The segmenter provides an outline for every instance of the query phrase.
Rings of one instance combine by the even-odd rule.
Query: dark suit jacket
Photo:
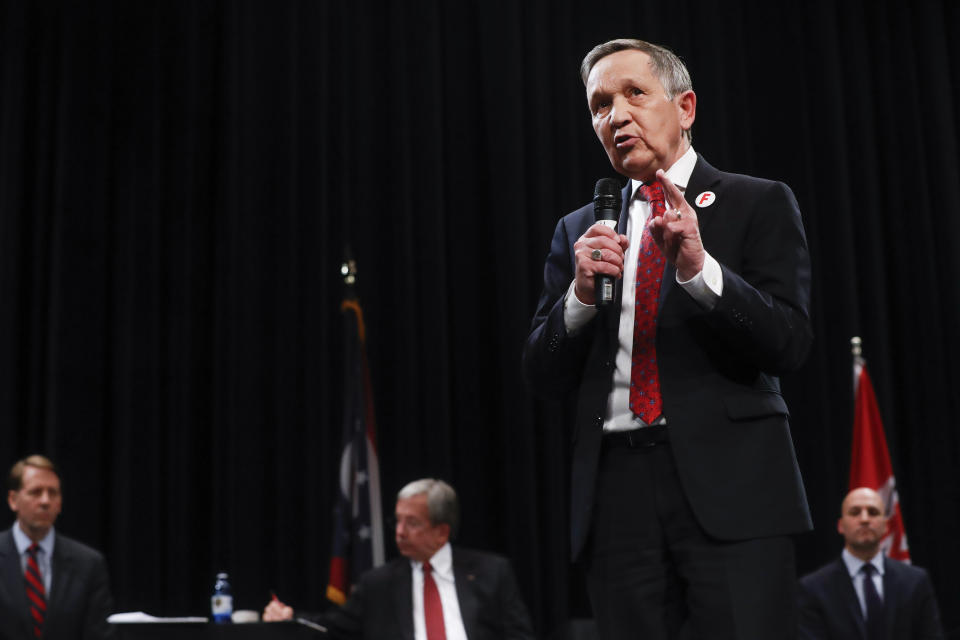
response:
[[[722,265],[723,293],[716,307],[707,312],[675,282],[675,267],[668,265],[662,280],[656,338],[661,390],[671,445],[682,485],[696,517],[708,534],[721,540],[738,540],[805,531],[812,526],[788,425],[788,409],[780,393],[779,374],[801,366],[812,338],[809,316],[810,265],[806,241],[796,200],[788,187],[780,183],[717,171],[699,156],[684,196],[697,213],[705,249]],[[563,298],[575,274],[574,243],[595,220],[590,204],[562,218],[556,228],[544,271],[544,287],[524,351],[524,371],[529,384],[540,394],[566,395],[576,391],[571,518],[572,555],[580,555],[589,531],[605,411],[616,353],[622,284],[617,285],[617,304],[602,312],[577,334],[568,336],[563,319]],[[625,187],[619,230],[625,234],[630,186]],[[694,201],[705,190],[717,196],[711,206],[698,208]]]
[[[841,558],[800,579],[800,640],[856,640],[865,638],[864,620],[852,580]],[[943,633],[933,589],[926,571],[888,558],[884,558],[883,594],[886,640],[924,640],[943,639]]]
[[[533,638],[532,626],[508,560],[496,555],[454,547],[452,553],[454,573],[459,606],[466,632],[470,640],[516,640]],[[400,557],[363,575],[359,583],[343,607],[315,617],[318,622],[326,626],[334,637],[370,640],[413,639],[412,570],[408,558]]]
[[[113,608],[105,559],[99,552],[57,532],[52,561],[53,580],[48,598],[43,640],[96,640],[113,637],[113,630],[106,620]],[[24,584],[24,577],[12,532],[8,529],[0,533],[0,640],[21,640],[33,637],[32,626]]]

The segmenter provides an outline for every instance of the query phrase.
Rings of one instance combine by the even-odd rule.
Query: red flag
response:
[[[882,422],[873,387],[863,359],[855,355],[854,362],[854,420],[849,490],[861,487],[868,487],[877,491],[883,499],[888,520],[888,531],[881,544],[882,551],[889,557],[909,563],[910,557],[894,474]]]

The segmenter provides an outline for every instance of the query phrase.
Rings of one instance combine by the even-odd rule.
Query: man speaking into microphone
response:
[[[524,374],[534,391],[555,399],[576,394],[570,530],[573,558],[584,558],[591,601],[602,638],[677,638],[742,639],[787,639],[797,635],[793,534],[811,529],[809,511],[793,448],[778,376],[802,365],[812,340],[809,316],[810,261],[800,213],[792,191],[782,183],[718,171],[694,151],[691,140],[697,102],[687,68],[670,50],[643,41],[623,39],[600,44],[586,55],[580,67],[593,127],[615,170],[627,178],[616,228],[597,222],[592,203],[560,219],[544,267],[544,286],[524,350]],[[598,274],[615,279],[613,304],[597,305]]]

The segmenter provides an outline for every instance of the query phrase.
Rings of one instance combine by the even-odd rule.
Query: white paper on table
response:
[[[181,617],[159,617],[153,616],[141,611],[136,612],[130,612],[114,613],[107,618],[107,622],[114,624],[143,623],[207,623],[209,618],[193,616]]]

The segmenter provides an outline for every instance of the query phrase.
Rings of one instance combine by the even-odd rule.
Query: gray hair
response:
[[[637,39],[616,39],[595,46],[584,58],[580,66],[581,79],[586,87],[592,69],[600,59],[617,52],[627,50],[637,50],[649,55],[651,68],[665,90],[667,99],[671,100],[676,96],[686,91],[693,89],[690,75],[683,61],[675,54],[667,48]],[[683,133],[692,142],[692,132],[688,129]]]
[[[428,514],[432,525],[445,524],[450,525],[450,539],[455,538],[459,525],[459,505],[456,493],[452,486],[441,480],[430,478],[425,478],[410,482],[397,493],[397,500],[408,499],[424,493],[427,497]]]

